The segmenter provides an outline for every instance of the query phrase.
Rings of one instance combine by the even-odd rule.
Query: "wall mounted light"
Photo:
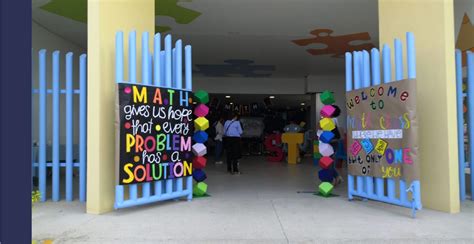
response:
[[[224,97],[228,99],[232,97],[230,95],[227,95]]]
[[[270,99],[274,99],[276,97],[274,96],[269,96]]]

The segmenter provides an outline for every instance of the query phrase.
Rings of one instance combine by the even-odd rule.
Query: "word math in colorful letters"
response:
[[[193,174],[192,160],[193,156],[192,149],[192,139],[194,131],[193,124],[193,111],[191,105],[192,93],[188,91],[127,83],[118,83],[117,88],[118,109],[117,116],[117,137],[118,141],[117,160],[117,174],[120,185],[164,180],[189,176]]]

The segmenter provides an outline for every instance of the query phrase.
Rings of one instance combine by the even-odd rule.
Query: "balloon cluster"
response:
[[[325,91],[320,94],[320,100],[324,105],[320,112],[321,119],[319,123],[321,130],[318,130],[317,134],[318,138],[314,143],[314,159],[318,162],[321,169],[318,173],[319,178],[322,183],[318,187],[320,195],[328,196],[332,193],[333,186],[331,183],[334,177],[334,169],[331,167],[334,162],[332,157],[334,154],[334,149],[330,143],[335,138],[337,131],[336,125],[333,118],[337,117],[340,113],[340,109],[334,105],[335,101],[333,93],[329,91]]]
[[[209,96],[207,92],[202,90],[200,90],[194,93],[194,100],[198,103],[194,110],[194,114],[197,118],[194,120],[194,124],[195,132],[193,136],[193,139],[195,143],[192,147],[192,150],[194,154],[193,163],[193,179],[197,182],[193,189],[193,194],[196,196],[204,196],[207,194],[207,190],[208,186],[204,182],[207,178],[206,174],[203,169],[205,168],[208,160],[204,157],[207,153],[207,149],[204,143],[208,140],[208,135],[205,131],[209,128],[209,121],[205,117],[209,112],[209,107],[206,105],[209,101]]]

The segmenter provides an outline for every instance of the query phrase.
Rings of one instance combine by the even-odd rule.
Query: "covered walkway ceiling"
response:
[[[162,31],[193,45],[195,75],[214,76],[269,77],[302,77],[306,75],[333,74],[342,73],[344,69],[344,50],[369,49],[378,45],[378,16],[376,0],[243,0],[236,1],[230,0],[223,1],[211,0],[156,0],[156,29]],[[33,21],[69,41],[86,48],[87,44],[87,19],[87,0],[33,0]]]

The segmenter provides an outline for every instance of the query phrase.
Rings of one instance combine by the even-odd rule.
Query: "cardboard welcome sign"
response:
[[[193,132],[191,100],[192,93],[188,91],[127,83],[118,83],[117,88],[117,116],[116,120],[117,134],[117,171],[118,183],[122,185],[164,180],[183,177],[192,176],[192,136]]]
[[[396,82],[388,83],[355,90],[346,93],[347,120],[348,134],[347,154],[348,160],[348,170],[351,175],[370,176],[385,178],[404,179],[408,182],[419,179],[418,141],[417,126],[418,128],[416,109],[416,80],[404,80]]]

